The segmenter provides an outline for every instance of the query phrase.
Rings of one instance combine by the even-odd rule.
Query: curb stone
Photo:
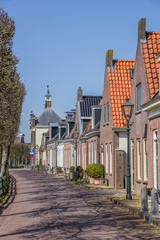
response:
[[[9,190],[7,194],[3,200],[0,204],[0,215],[2,214],[3,210],[7,208],[14,200],[16,193],[16,180],[11,174],[10,176],[10,183]]]
[[[150,214],[148,213],[139,213],[140,210],[136,209],[138,208],[131,207],[122,202],[122,201],[115,198],[111,196],[108,196],[107,194],[106,198],[113,202],[115,204],[119,207],[125,208],[126,209],[132,214],[138,217],[144,219],[148,224],[149,222],[149,218]],[[152,225],[159,228],[160,230],[160,219],[156,219],[158,218],[154,219],[151,219],[151,225]]]

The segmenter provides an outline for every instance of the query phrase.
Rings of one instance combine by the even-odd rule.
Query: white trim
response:
[[[94,141],[94,163],[96,163],[97,159],[97,155],[96,157],[97,153],[97,150],[96,141]]]
[[[140,139],[137,139],[137,174],[138,180],[141,180],[141,143]]]
[[[156,147],[158,147],[157,144],[158,144],[158,140],[157,136],[158,132],[156,129],[154,132],[153,130],[153,159],[154,175],[154,188],[157,189],[158,189],[158,158],[157,153],[156,149],[157,151]]]
[[[108,175],[108,144],[106,144],[106,172]]]
[[[110,174],[112,174],[112,143],[110,143]]]

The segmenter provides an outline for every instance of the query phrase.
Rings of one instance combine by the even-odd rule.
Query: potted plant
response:
[[[57,168],[57,172],[58,174],[62,172],[62,167],[58,166]]]
[[[70,170],[72,173],[75,169],[75,167],[73,166],[72,167],[71,165]]]
[[[86,172],[87,174],[90,178],[90,184],[100,184],[100,179],[104,174],[104,166],[101,164],[89,164],[86,169]]]
[[[80,166],[78,166],[77,169],[78,174],[78,178],[83,179],[83,168]]]
[[[75,169],[74,165],[73,167],[72,165],[70,168],[70,173],[69,177],[70,181],[73,181],[73,173]]]
[[[148,186],[146,186],[147,192],[149,197],[150,195],[151,197],[151,193],[152,187]]]

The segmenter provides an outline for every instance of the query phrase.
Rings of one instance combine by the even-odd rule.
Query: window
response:
[[[106,124],[106,105],[104,105],[104,124]]]
[[[143,155],[144,169],[144,181],[147,181],[148,177],[148,166],[147,151],[147,140],[145,139],[143,139]]]
[[[103,145],[101,145],[101,164],[103,164]]]
[[[134,68],[130,68],[130,75],[131,79],[133,79],[134,73]]]
[[[137,140],[137,175],[139,181],[141,178],[141,153],[140,140]]]
[[[89,165],[91,163],[90,158],[90,143],[89,141],[88,150],[88,159]]]
[[[141,109],[141,83],[137,85],[137,111],[140,111]]]
[[[131,191],[135,190],[134,189],[134,142],[135,141],[131,140]]]
[[[157,189],[158,189],[158,180],[159,176],[158,171],[158,133],[156,129],[153,133],[153,157],[154,173],[154,188]]]
[[[94,163],[93,154],[94,156],[93,147],[93,142],[91,142],[91,163]]]
[[[112,174],[112,143],[110,143],[110,174]]]
[[[95,155],[97,154],[96,147],[96,141],[94,141],[94,162],[95,164],[97,160],[96,159],[97,156]]]
[[[107,122],[109,125],[109,103],[107,103]]]
[[[108,175],[108,144],[106,144],[106,172]]]

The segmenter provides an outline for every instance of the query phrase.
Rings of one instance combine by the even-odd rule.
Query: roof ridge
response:
[[[127,60],[123,59],[124,60],[119,59],[117,60],[112,60],[115,61],[131,61],[135,62],[135,60],[129,60],[125,59]]]
[[[155,34],[156,33],[160,34],[160,31],[156,32],[157,31],[150,32],[146,31],[146,33],[151,33],[149,34],[154,33]]]

